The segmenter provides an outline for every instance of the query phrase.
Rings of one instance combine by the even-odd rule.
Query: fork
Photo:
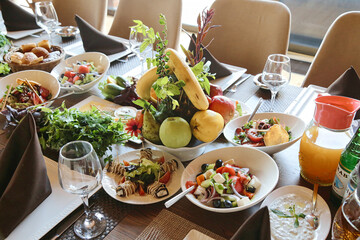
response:
[[[151,228],[150,232],[149,233],[146,238],[146,239],[150,240],[154,240],[159,239],[160,232],[156,229],[155,228]]]
[[[229,89],[228,88],[228,92],[234,93],[236,92],[236,88],[245,81],[252,76],[250,75],[247,76],[240,80],[236,83]]]

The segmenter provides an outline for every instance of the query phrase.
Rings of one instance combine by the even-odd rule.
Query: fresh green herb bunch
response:
[[[8,45],[11,45],[10,41],[9,41],[5,35],[0,33],[0,49]]]
[[[99,157],[105,156],[105,162],[111,160],[111,155],[106,157],[106,152],[112,150],[112,144],[122,144],[129,139],[129,136],[123,131],[124,127],[121,121],[116,122],[111,116],[104,115],[99,110],[94,107],[89,111],[82,112],[77,109],[66,109],[64,102],[61,107],[53,110],[45,107],[41,109],[44,116],[38,125],[39,129],[39,139],[43,149],[50,148],[48,149],[59,150],[64,145],[70,141],[81,140],[87,141],[91,143]]]

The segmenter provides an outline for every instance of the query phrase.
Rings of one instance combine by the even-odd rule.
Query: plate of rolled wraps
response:
[[[102,184],[104,189],[110,196],[119,201],[126,203],[139,205],[150,204],[162,201],[174,195],[180,188],[180,181],[184,168],[180,160],[168,153],[148,148],[144,149],[136,150],[114,157],[114,161],[108,162],[103,171],[103,177]]]

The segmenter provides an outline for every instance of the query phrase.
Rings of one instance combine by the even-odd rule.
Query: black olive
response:
[[[231,208],[232,206],[232,202],[229,200],[225,200],[224,203],[225,208]]]
[[[213,200],[213,205],[216,209],[217,208],[221,207],[221,200],[220,199],[217,199]]]
[[[218,159],[215,164],[215,167],[216,169],[222,167],[223,165],[223,161],[220,159]]]
[[[251,186],[247,186],[246,191],[251,193],[255,193],[256,189],[255,187]]]
[[[208,166],[208,164],[202,164],[201,168],[202,172],[205,172]]]

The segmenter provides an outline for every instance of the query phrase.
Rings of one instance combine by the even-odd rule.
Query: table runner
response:
[[[187,234],[188,234],[190,230],[195,229],[208,236],[218,240],[222,240],[226,239],[204,228],[181,217],[165,209],[163,209],[158,215],[144,230],[135,240],[151,239],[172,240],[180,239],[184,239]],[[150,236],[156,236],[155,238]]]

